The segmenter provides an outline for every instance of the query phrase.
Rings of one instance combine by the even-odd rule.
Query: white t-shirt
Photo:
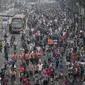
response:
[[[63,32],[63,37],[66,33],[67,32]]]
[[[41,71],[42,69],[43,64],[38,64],[38,70]]]
[[[40,47],[36,47],[38,51],[38,52],[42,49]]]

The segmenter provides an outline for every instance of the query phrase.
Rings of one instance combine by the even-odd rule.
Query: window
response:
[[[23,23],[19,22],[12,22],[12,27],[15,28],[22,28],[23,27]]]

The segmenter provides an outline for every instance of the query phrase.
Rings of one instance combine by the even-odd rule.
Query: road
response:
[[[20,53],[21,43],[20,45],[21,41],[20,38],[20,34],[14,34],[16,38],[17,46],[18,54]],[[8,27],[4,29],[5,30],[0,29],[0,37],[3,38],[3,36],[4,30],[8,35],[8,40],[7,38],[8,42],[9,42],[11,34],[9,34],[9,30]],[[0,68],[3,66],[4,62],[4,54],[2,53],[0,53]],[[67,74],[68,71],[67,70],[65,58],[63,58],[64,72],[64,74]],[[29,32],[28,34],[29,30],[28,26],[26,26],[26,30],[25,31],[26,35],[29,35]],[[82,85],[82,82],[75,82],[74,85]],[[10,50],[10,54],[8,55],[11,55],[13,53],[13,49],[11,47]],[[16,85],[19,85],[19,76],[18,76]],[[20,63],[18,61],[17,65],[18,67]],[[73,85],[72,83],[71,85]],[[9,56],[9,57],[10,57],[11,56]]]

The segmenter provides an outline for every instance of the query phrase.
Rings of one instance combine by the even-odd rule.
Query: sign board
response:
[[[8,21],[8,18],[7,17],[3,17],[2,21],[3,20],[4,21]]]

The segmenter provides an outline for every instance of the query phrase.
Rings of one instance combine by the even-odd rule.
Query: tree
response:
[[[85,0],[78,0],[79,4],[84,8],[85,8]]]

